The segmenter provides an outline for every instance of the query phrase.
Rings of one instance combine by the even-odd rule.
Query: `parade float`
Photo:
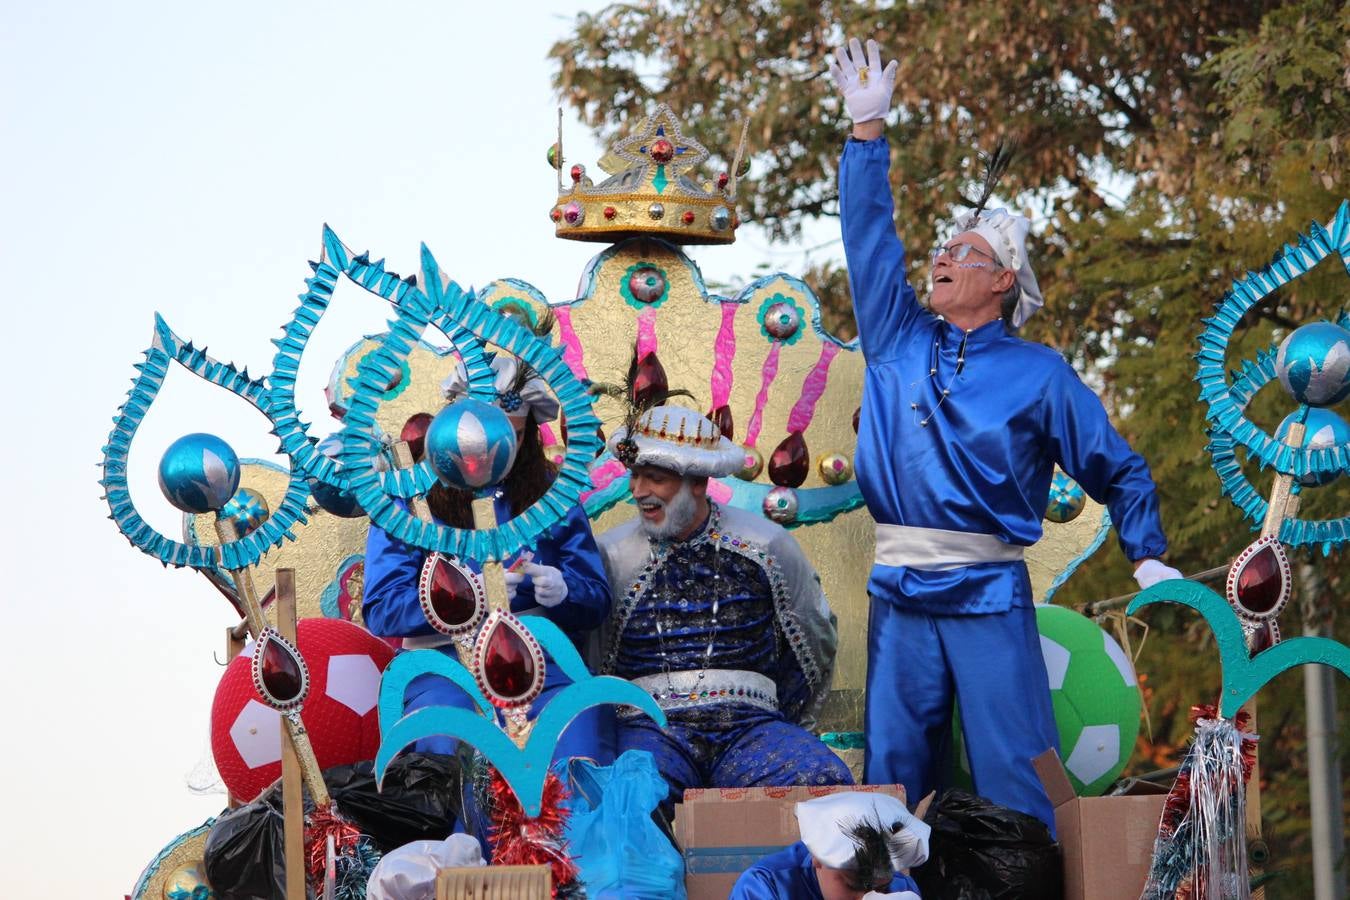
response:
[[[710,483],[709,497],[790,527],[815,566],[840,625],[841,658],[820,727],[822,740],[857,767],[872,526],[852,473],[863,365],[858,346],[823,329],[819,301],[804,280],[782,272],[754,279],[730,297],[713,293],[683,246],[729,244],[735,238],[739,147],[725,172],[701,172],[709,155],[662,106],[600,161],[600,180],[564,158],[561,139],[548,151],[559,194],[547,211],[559,237],[601,243],[572,298],[549,298],[523,280],[504,276],[474,290],[458,283],[483,273],[450,269],[424,246],[414,273],[399,274],[325,227],[298,306],[280,332],[270,373],[255,377],[207,354],[156,316],[151,341],[104,449],[103,483],[113,520],[133,546],[165,565],[194,567],[226,598],[236,653],[212,699],[212,754],[231,801],[220,817],[181,832],[145,868],[129,896],[141,900],[247,896],[284,884],[285,896],[364,897],[364,878],[385,850],[436,833],[468,789],[485,790],[497,840],[487,869],[536,865],[544,880],[521,881],[518,896],[581,896],[585,890],[567,853],[563,789],[548,762],[571,717],[596,704],[627,704],[663,721],[650,697],[622,679],[592,675],[579,653],[549,621],[510,613],[499,561],[530,545],[573,505],[582,504],[598,534],[632,516],[625,467],[603,448],[626,408],[600,387],[627,384],[630,394],[681,391],[745,452],[741,472]],[[1052,602],[1059,588],[1108,537],[1110,517],[1061,472],[1047,499],[1045,537],[1027,555],[1064,757],[1044,777],[1064,779],[1056,810],[1108,829],[1149,816],[1149,897],[1246,895],[1248,841],[1259,839],[1259,798],[1251,798],[1255,694],[1263,683],[1289,667],[1317,661],[1350,675],[1350,650],[1325,638],[1281,639],[1277,619],[1290,594],[1289,550],[1331,551],[1350,539],[1348,522],[1297,519],[1298,494],[1329,482],[1350,467],[1350,429],[1327,408],[1350,394],[1350,322],[1313,323],[1226,378],[1224,352],[1235,321],[1277,287],[1331,256],[1350,264],[1350,206],[1325,229],[1316,226],[1267,268],[1232,286],[1201,337],[1198,378],[1211,423],[1211,454],[1224,491],[1261,530],[1261,537],[1231,565],[1224,595],[1192,582],[1165,582],[1132,600],[1129,615],[1160,602],[1184,603],[1208,619],[1224,665],[1224,695],[1197,716],[1196,746],[1168,795],[1129,809],[1105,796],[1126,766],[1139,730],[1140,702],[1124,615],[1096,608],[1096,621]],[[266,417],[290,468],[238,457],[219,435],[187,434],[162,456],[158,486],[184,517],[182,538],[163,535],[140,518],[126,464],[138,428],[174,365],[247,402]],[[544,380],[564,411],[560,427],[540,430],[558,474],[545,496],[522,515],[499,523],[488,505],[475,503],[473,529],[433,522],[422,498],[438,480],[481,492],[509,468],[515,440],[498,407],[490,360],[498,351],[516,355]],[[423,606],[434,628],[458,642],[458,662],[427,650],[400,652],[360,627],[366,533],[370,523],[429,553],[480,560],[481,582],[431,574]],[[389,310],[388,331],[357,339],[337,361],[326,393],[334,424],[321,429],[300,420],[294,388],[306,347],[342,281]],[[1121,854],[1119,846],[1080,832],[1071,851],[1063,822],[1068,896],[1102,896],[1083,886],[1083,872]],[[1276,378],[1299,407],[1277,434],[1269,435],[1243,417],[1249,397]],[[470,708],[403,710],[403,687],[424,674],[451,680],[471,699]],[[544,650],[574,681],[533,720],[524,713],[539,691]],[[442,761],[399,752],[428,733],[454,736],[477,752]],[[468,375],[467,397],[446,406],[439,386],[461,364]],[[1278,473],[1268,500],[1247,478],[1246,459]]]

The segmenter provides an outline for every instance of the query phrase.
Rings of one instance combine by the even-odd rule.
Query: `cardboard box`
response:
[[[1137,782],[1126,795],[1098,797],[1077,797],[1057,754],[1050,749],[1034,759],[1033,763],[1054,807],[1057,836],[1063,852],[1064,900],[1137,900],[1143,889],[1151,862],[1152,852],[1167,791],[1165,787]]]
[[[782,849],[800,840],[793,806],[798,802],[843,791],[857,791],[890,795],[905,801],[905,790],[899,785],[840,785],[842,786],[717,789],[692,789],[685,792],[683,803],[676,807],[674,828],[677,842],[684,854],[688,900],[725,900],[739,875],[764,856]]]

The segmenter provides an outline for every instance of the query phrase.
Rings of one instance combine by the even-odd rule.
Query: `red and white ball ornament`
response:
[[[392,647],[345,619],[301,619],[297,629],[297,643],[309,684],[301,715],[321,769],[373,759],[379,747],[378,697],[381,674],[394,655]],[[211,719],[212,751],[216,766],[231,795],[247,803],[281,775],[281,714],[260,696],[254,682],[253,642],[227,667],[214,697]]]

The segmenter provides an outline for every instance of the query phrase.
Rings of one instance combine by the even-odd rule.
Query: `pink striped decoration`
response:
[[[657,341],[655,331],[655,321],[657,310],[651,306],[640,310],[637,319],[638,323],[637,346],[637,357],[640,361],[649,353],[655,352],[657,348]]]
[[[820,357],[812,370],[803,382],[802,394],[792,409],[787,420],[787,432],[792,433],[804,433],[812,421],[815,407],[826,386],[830,364],[839,351],[838,345],[827,341],[822,344]]]
[[[746,434],[745,447],[755,447],[759,433],[762,427],[763,412],[766,405],[770,386],[776,377],[779,359],[779,353],[782,343],[775,341],[771,346],[762,368],[761,388],[757,394],[753,413]]]
[[[563,358],[575,376],[580,379],[587,379],[588,375],[585,367],[583,353],[580,342],[570,320],[570,307],[566,306],[551,307],[555,315],[559,331],[560,340],[563,348]]]
[[[737,310],[742,304],[725,301],[722,305],[722,320],[715,344],[715,357],[711,380],[711,409],[715,410],[728,403],[733,381],[732,365],[736,349],[736,342],[734,328],[734,320]]]

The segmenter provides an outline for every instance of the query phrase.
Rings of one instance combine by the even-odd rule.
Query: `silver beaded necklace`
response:
[[[957,352],[957,357],[952,380],[945,385],[937,381],[938,367],[941,337],[935,338],[931,355],[929,372],[926,380],[932,380],[938,387],[940,391],[938,402],[931,408],[921,415],[918,402],[913,400],[910,404],[914,423],[922,428],[926,427],[951,393],[951,387],[963,372],[966,360],[966,355],[969,337],[976,330],[1000,318],[996,317],[981,325],[964,330]],[[912,382],[910,388],[912,394],[917,396],[920,382]],[[938,315],[939,322],[945,322],[945,316]]]

